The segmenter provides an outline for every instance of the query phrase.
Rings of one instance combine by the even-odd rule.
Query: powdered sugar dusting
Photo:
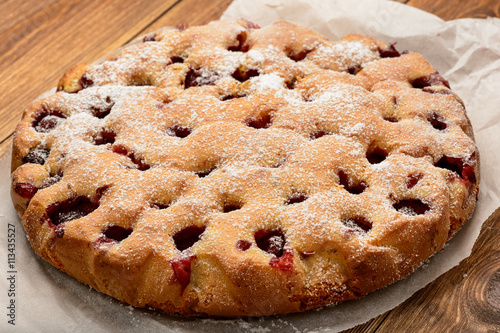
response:
[[[115,274],[129,281],[142,281],[133,294],[145,295],[137,304],[160,304],[168,312],[210,312],[215,310],[238,315],[262,315],[313,308],[353,297],[348,278],[355,276],[359,295],[379,287],[380,274],[394,274],[386,279],[391,281],[422,262],[405,248],[410,243],[426,244],[438,250],[448,237],[449,214],[456,219],[472,210],[477,158],[474,142],[466,133],[468,123],[463,108],[453,95],[425,92],[385,67],[384,77],[375,69],[382,63],[377,48],[382,43],[354,35],[334,43],[308,29],[282,21],[262,30],[246,28],[245,23],[215,23],[208,26],[166,30],[145,42],[126,49],[101,64],[89,65],[61,85],[78,83],[75,93],[61,91],[32,105],[19,128],[14,147],[25,157],[13,178],[20,183],[27,182],[25,170],[37,167],[36,178],[58,175],[59,183],[39,190],[32,200],[41,208],[82,195],[100,206],[91,214],[64,224],[66,238],[81,231],[89,240],[82,251],[101,260],[114,260],[108,267],[122,266]],[[133,231],[111,244],[98,243],[106,229],[113,227]],[[412,75],[422,70],[403,56],[390,60]],[[26,223],[41,229],[39,208],[27,208],[33,210]],[[354,268],[373,256],[368,274],[358,274]],[[264,333],[270,329],[241,324],[241,328]],[[189,297],[192,308],[184,307],[178,297]],[[182,250],[174,240],[179,234],[185,237]],[[46,125],[32,125],[44,117]],[[119,288],[122,280],[110,281]],[[269,285],[273,288],[273,298],[269,298]],[[357,76],[359,68],[367,69]]]
[[[284,79],[274,74],[268,74],[266,75],[262,75],[253,79],[252,78],[252,83],[254,83],[254,88],[259,92],[263,92],[268,90],[269,89],[275,90],[277,91],[282,89],[284,85]]]
[[[347,70],[351,64],[358,64],[362,68],[368,64],[379,59],[379,54],[366,47],[362,42],[354,41],[343,41],[338,43],[328,44],[323,44],[317,47],[318,56],[335,59],[340,70]]]

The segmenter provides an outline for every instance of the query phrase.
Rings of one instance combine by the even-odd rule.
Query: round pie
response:
[[[221,317],[258,316],[298,312],[362,296],[405,277],[443,247],[447,240],[471,217],[478,195],[479,155],[463,103],[442,76],[418,52],[398,52],[394,46],[363,35],[352,34],[333,42],[308,28],[284,21],[261,28],[249,21],[214,21],[206,26],[181,26],[156,32],[99,63],[77,65],[62,75],[56,93],[30,104],[15,132],[12,160],[12,199],[34,251],[54,266],[98,290],[130,304],[188,315]]]

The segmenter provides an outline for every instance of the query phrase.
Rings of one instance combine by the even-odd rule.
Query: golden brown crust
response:
[[[87,69],[87,66],[84,64],[77,64],[65,73],[60,80],[57,87],[57,91],[63,91],[72,93],[77,92],[84,88],[80,79]]]
[[[442,247],[471,215],[478,197],[479,156],[463,103],[449,88],[448,84],[419,53],[399,53],[391,46],[364,35],[350,35],[334,43],[310,29],[283,21],[261,29],[247,21],[231,22],[218,21],[207,26],[164,30],[145,37],[144,42],[127,48],[99,64],[75,66],[60,79],[58,92],[29,106],[14,136],[12,167],[12,198],[33,249],[48,262],[92,287],[135,306],[158,308],[170,313],[224,317],[269,315],[302,311],[358,297],[385,286],[409,274]]]

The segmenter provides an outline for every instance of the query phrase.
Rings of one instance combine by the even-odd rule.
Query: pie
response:
[[[406,51],[364,35],[353,34],[334,42],[308,28],[284,20],[265,27],[243,20],[213,22],[205,26],[178,26],[147,35],[142,42],[127,47],[97,64],[78,64],[63,75],[54,94],[34,102],[26,109],[14,135],[12,162],[12,199],[34,251],[49,263],[95,289],[137,307],[145,307],[186,315],[218,317],[259,316],[299,312],[363,296],[407,276],[441,248],[470,217],[477,201],[479,181],[479,154],[462,100],[451,90],[448,82],[419,53]]]

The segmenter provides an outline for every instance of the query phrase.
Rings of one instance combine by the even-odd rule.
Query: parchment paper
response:
[[[413,50],[422,53],[450,82],[452,87],[463,99],[474,127],[481,160],[481,189],[475,214],[442,251],[434,256],[421,268],[407,278],[364,298],[301,314],[245,320],[207,320],[179,317],[131,307],[93,290],[54,268],[36,256],[30,247],[10,199],[10,153],[0,161],[0,218],[2,229],[0,233],[0,274],[0,332],[213,332],[334,332],[352,327],[395,307],[421,288],[457,264],[468,255],[484,221],[500,204],[500,149],[496,148],[500,140],[500,39],[500,20],[491,18],[486,20],[466,19],[448,22],[416,9],[393,2],[381,0],[341,0],[335,1],[313,0],[236,0],[223,15],[224,19],[245,18],[264,26],[282,18],[311,27],[331,39],[336,40],[349,33],[363,33],[387,42],[396,42],[399,50]],[[15,269],[8,268],[7,236],[9,224],[15,225]],[[9,324],[9,301],[15,299],[15,325]],[[14,287],[15,297],[8,297],[11,275],[15,276]]]

